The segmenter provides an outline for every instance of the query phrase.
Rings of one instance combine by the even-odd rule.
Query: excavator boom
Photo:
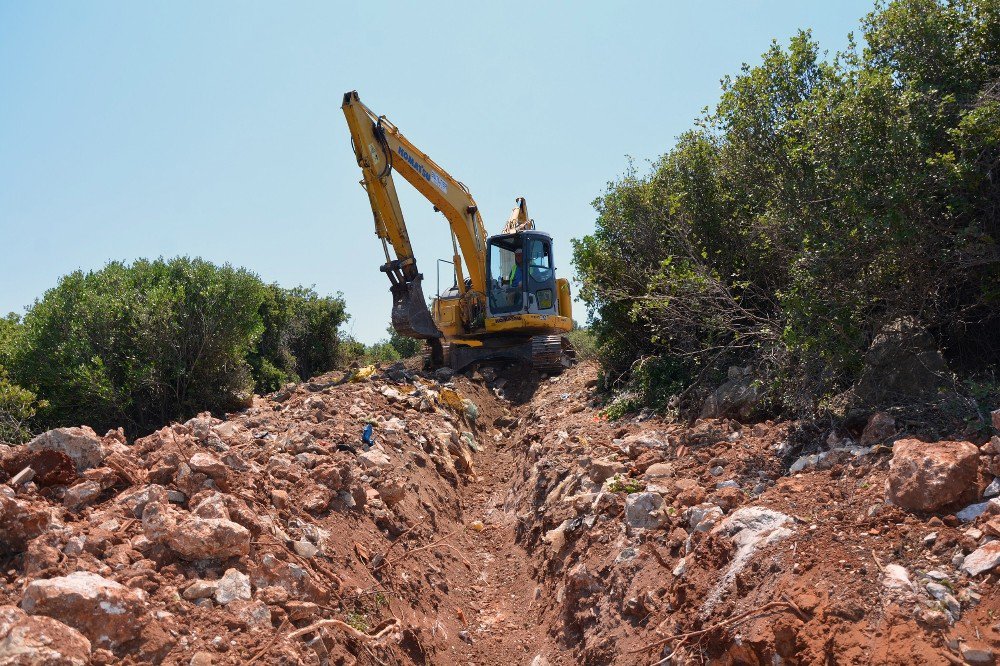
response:
[[[345,93],[342,106],[349,128],[356,160],[362,171],[362,185],[369,197],[377,235],[381,240],[387,262],[379,269],[387,274],[393,299],[392,323],[395,330],[410,337],[426,339],[430,343],[433,365],[451,364],[455,369],[481,360],[526,358],[545,367],[558,365],[562,346],[558,335],[572,327],[568,280],[556,280],[549,235],[535,230],[522,197],[502,233],[489,239],[479,209],[469,190],[412,143],[384,116],[378,116],[361,102],[356,91]],[[440,211],[448,222],[452,242],[455,285],[449,292],[435,295],[432,314],[424,298],[422,280],[392,178],[397,172]]]

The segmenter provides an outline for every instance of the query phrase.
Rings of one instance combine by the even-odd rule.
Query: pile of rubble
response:
[[[0,447],[0,558],[6,572],[0,578],[0,664],[105,664],[127,657],[139,662],[197,663],[247,663],[252,660],[328,663],[360,650],[379,651],[399,662],[404,639],[379,587],[377,553],[429,515],[430,528],[457,519],[456,487],[474,472],[477,406],[453,387],[394,367],[383,376],[355,372],[343,378],[323,377],[255,401],[253,407],[222,422],[208,414],[160,430],[129,445],[120,429],[101,437],[86,427],[52,429],[20,447]],[[286,634],[328,618],[341,618],[342,627],[309,633],[268,650],[268,642],[280,626]]]
[[[554,378],[484,368],[467,376],[425,375],[402,366],[320,377],[255,400],[251,408],[220,421],[207,413],[129,443],[120,430],[99,436],[87,427],[51,430],[25,445],[0,449],[0,664],[166,663],[171,664],[604,664],[993,663],[1000,646],[1000,438],[983,431],[971,441],[920,442],[886,414],[873,414],[859,431],[814,432],[803,424],[704,419],[689,425],[647,416],[610,423],[595,402],[596,367],[583,363]]]
[[[1000,437],[979,442],[924,442],[904,437],[888,414],[874,413],[861,433],[826,433],[823,451],[795,458],[796,424],[766,422],[747,427],[733,420],[699,420],[692,426],[653,420],[607,423],[594,410],[583,411],[594,376],[583,370],[544,385],[513,433],[526,461],[508,496],[508,507],[519,515],[519,543],[536,557],[535,578],[548,590],[542,614],[556,648],[547,655],[552,662],[568,650],[579,663],[716,663],[992,663],[999,648],[1000,500]],[[1000,432],[1000,411],[993,413],[994,429]]]

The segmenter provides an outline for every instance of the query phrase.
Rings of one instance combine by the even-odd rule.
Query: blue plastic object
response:
[[[362,435],[362,439],[363,443],[367,446],[371,446],[373,442],[373,425],[369,423],[365,427]]]

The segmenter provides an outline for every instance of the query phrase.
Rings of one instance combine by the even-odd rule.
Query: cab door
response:
[[[525,234],[524,262],[526,266],[527,306],[526,312],[537,314],[557,314],[557,305],[558,299],[551,239],[545,235]]]

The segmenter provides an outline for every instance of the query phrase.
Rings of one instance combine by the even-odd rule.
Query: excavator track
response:
[[[431,344],[426,345],[423,352],[424,368],[433,369],[446,366],[460,372],[470,365],[483,362],[525,362],[535,371],[558,374],[576,362],[576,352],[566,338],[558,335],[551,336],[535,336],[528,341],[517,345],[505,347],[481,347],[473,348],[458,346],[461,353],[455,355],[453,345],[441,342],[443,362],[434,363]]]
[[[532,338],[531,363],[534,370],[549,372],[560,372],[572,365],[575,360],[575,351],[567,339],[559,335],[552,335],[548,336],[536,336]]]

